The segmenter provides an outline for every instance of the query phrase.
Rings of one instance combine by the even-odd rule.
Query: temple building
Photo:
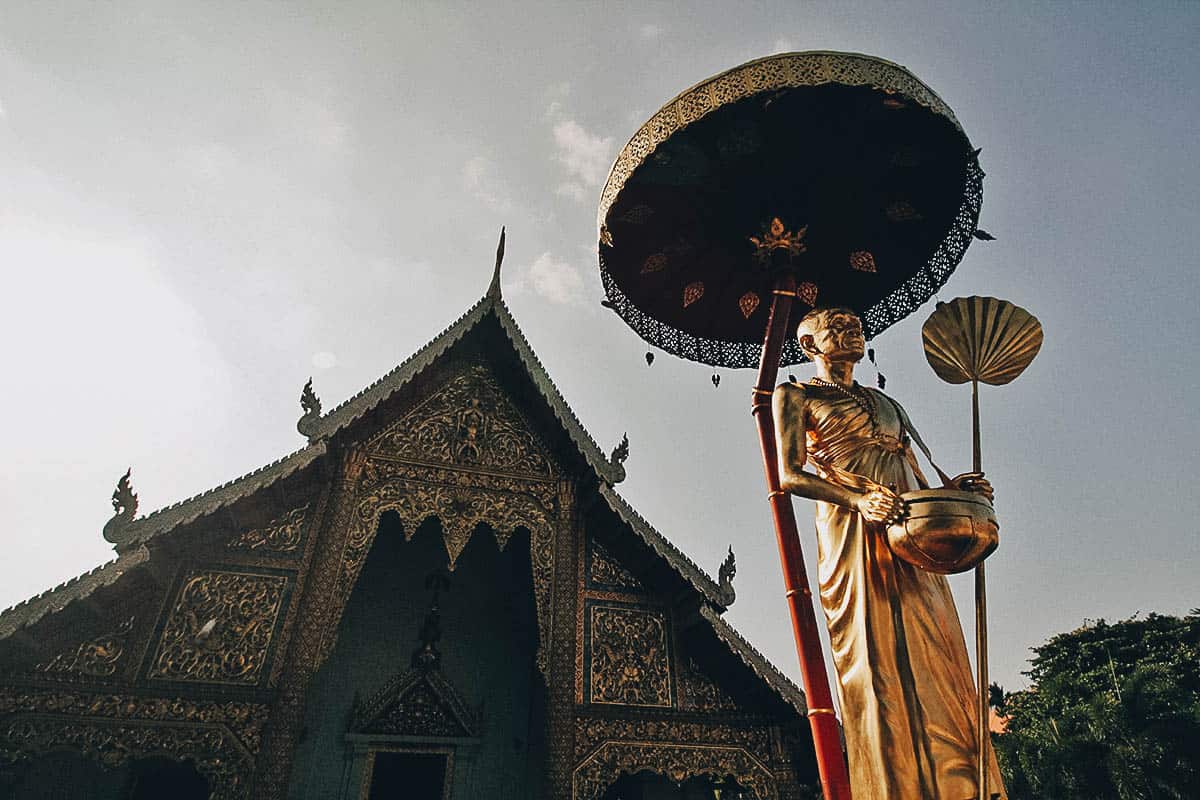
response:
[[[499,292],[503,239],[488,293],[448,329],[381,379],[325,414],[309,383],[302,396],[304,448],[203,494],[140,517],[130,475],[120,480],[104,536],[115,545],[116,559],[0,614],[0,796],[20,798],[284,798],[310,800],[573,798],[577,800],[809,797],[816,777],[803,694],[739,635],[721,616],[734,600],[732,551],[714,581],[618,496],[628,442],[606,457],[566,404],[515,323]]]

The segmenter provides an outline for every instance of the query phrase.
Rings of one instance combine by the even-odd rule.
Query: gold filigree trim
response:
[[[245,531],[228,543],[228,548],[252,550],[260,549],[280,553],[291,553],[297,551],[302,543],[307,506],[292,510],[282,517],[272,521],[263,527]]]
[[[85,641],[72,651],[61,653],[46,663],[37,665],[35,669],[40,672],[51,673],[71,673],[99,677],[108,677],[116,672],[118,662],[124,653],[126,642],[133,628],[134,617],[130,617],[119,625],[115,630]]]
[[[256,685],[265,671],[268,652],[283,603],[287,580],[286,576],[205,570],[190,572],[184,580],[165,624],[148,677],[176,681],[246,685]]]
[[[631,775],[646,771],[661,775],[678,784],[695,777],[708,777],[715,781],[731,778],[754,797],[763,800],[773,800],[778,797],[775,778],[766,766],[743,748],[737,747],[694,745],[654,742],[609,742],[602,745],[575,768],[572,778],[574,800],[599,800],[610,785],[623,774]]]
[[[672,707],[670,656],[668,648],[669,630],[665,616],[660,612],[642,608],[592,605],[587,618],[589,651],[588,668],[588,701],[597,704],[612,704],[653,707]]]

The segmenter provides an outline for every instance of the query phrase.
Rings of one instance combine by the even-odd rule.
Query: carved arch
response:
[[[776,784],[772,773],[765,765],[742,747],[666,743],[606,741],[575,768],[572,778],[572,800],[600,800],[605,790],[623,774],[631,775],[646,771],[662,775],[677,783],[696,777],[708,777],[719,780],[731,777],[760,800],[777,800]]]
[[[441,523],[450,570],[481,522],[492,529],[502,550],[517,527],[530,531],[531,562],[539,635],[537,666],[545,675],[552,637],[555,529],[562,522],[558,499],[560,471],[548,448],[508,397],[488,367],[475,363],[450,376],[441,388],[364,444],[358,464],[343,548],[331,599],[333,611],[322,639],[321,661],[329,654],[343,610],[376,536],[381,515],[392,510],[400,516],[408,540],[424,520],[435,516]]]
[[[212,800],[241,800],[248,797],[248,783],[252,774],[266,712],[265,706],[231,702],[196,702],[187,700],[66,692],[36,692],[0,693],[0,758],[12,765],[27,761],[53,749],[70,750],[111,769],[136,759],[158,756],[181,762],[190,761],[208,781]]]

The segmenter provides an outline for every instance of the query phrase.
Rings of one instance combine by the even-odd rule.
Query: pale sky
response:
[[[1043,321],[1047,341],[1036,363],[1013,385],[982,390],[984,464],[996,488],[1002,547],[988,563],[993,678],[1018,688],[1030,647],[1090,619],[1200,607],[1197,470],[1200,326],[1196,247],[1200,177],[1200,4],[788,3],[725,4],[173,3],[155,2],[0,3],[0,318],[3,440],[0,607],[13,604],[112,557],[101,535],[115,481],[130,465],[144,513],[213,487],[300,447],[298,393],[310,374],[327,410],[367,385],[443,330],[486,290],[499,226],[509,226],[504,294],[529,340],[579,417],[607,451],[627,430],[632,448],[622,492],[655,526],[713,575],[729,543],[738,556],[737,601],[726,617],[785,672],[799,680],[749,404],[753,373],[725,371],[715,391],[706,368],[662,354],[647,368],[644,344],[600,303],[594,218],[601,185],[618,150],[648,116],[683,88],[751,58],[793,49],[860,51],[905,64],[954,108],[987,170],[981,223],[998,241],[973,245],[940,297],[990,293],[1023,305]],[[969,389],[941,384],[924,362],[918,333],[932,302],[874,343],[889,385],[948,471],[969,468]],[[810,570],[815,556],[810,505],[797,503]],[[971,578],[953,580],[970,642]]]

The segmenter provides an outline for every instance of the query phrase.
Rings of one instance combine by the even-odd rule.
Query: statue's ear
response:
[[[810,334],[803,334],[798,339],[799,346],[803,352],[810,356],[817,354],[819,351],[815,346],[815,342],[814,337]]]

